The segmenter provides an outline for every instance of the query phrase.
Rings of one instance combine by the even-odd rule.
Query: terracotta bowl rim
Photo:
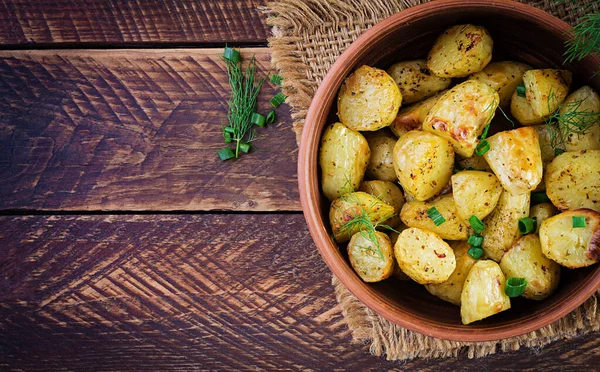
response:
[[[433,321],[412,312],[392,307],[382,294],[366,290],[368,285],[359,279],[341,255],[326,229],[320,214],[320,195],[317,171],[317,157],[319,140],[322,128],[318,128],[315,124],[319,118],[327,117],[329,110],[323,109],[322,103],[331,95],[335,87],[335,96],[339,86],[354,64],[356,56],[375,39],[376,34],[387,33],[416,16],[428,16],[449,7],[487,8],[494,7],[514,14],[527,15],[539,26],[552,32],[566,35],[571,28],[567,23],[543,11],[528,5],[508,0],[439,0],[412,7],[383,20],[368,30],[349,46],[333,65],[316,92],[307,114],[299,148],[298,173],[299,193],[304,214],[311,235],[321,255],[333,273],[357,299],[388,320],[410,330],[436,338],[461,341],[492,341],[516,336],[534,331],[551,323],[566,315],[584,302],[600,288],[600,269],[596,268],[580,284],[578,289],[567,296],[561,301],[551,304],[542,316],[533,314],[499,326],[489,325],[469,329]],[[600,58],[592,57],[600,64]]]

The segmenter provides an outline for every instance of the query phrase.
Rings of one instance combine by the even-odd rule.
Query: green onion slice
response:
[[[475,259],[480,259],[483,255],[484,252],[482,248],[478,247],[472,247],[468,250],[467,254],[471,257]]]
[[[527,217],[523,218],[518,221],[518,226],[519,232],[523,235],[528,234],[532,232],[535,232],[537,227],[537,220],[533,218]]]
[[[475,247],[481,247],[483,241],[483,237],[479,235],[471,234],[468,239],[467,243],[472,246]]]
[[[572,227],[575,228],[585,228],[586,226],[586,221],[585,217],[581,216],[573,216],[572,219]]]
[[[223,148],[225,149],[218,150],[217,153],[220,159],[220,160],[224,161],[235,157],[235,155],[232,149],[230,148]]]
[[[224,140],[225,144],[230,144],[232,141],[232,137],[230,133],[226,132],[224,132]]]
[[[487,135],[490,128],[491,124],[487,124],[484,129],[480,137],[481,140],[483,140],[487,138]]]
[[[542,203],[550,201],[545,191],[541,191],[537,192],[532,192],[531,195],[531,204],[533,205]]]
[[[255,112],[251,115],[251,120],[250,118],[251,123],[256,125],[260,127],[264,127],[265,125],[266,118],[262,114]]]
[[[239,147],[240,150],[245,153],[248,153],[250,149],[250,144],[244,142],[240,142]]]
[[[506,280],[505,288],[505,292],[508,297],[518,297],[522,295],[525,291],[527,283],[526,278],[521,278],[511,277]]]
[[[280,106],[286,99],[285,95],[284,95],[280,92],[270,100],[271,105],[276,108]]]
[[[231,127],[226,127],[223,129],[225,133],[227,133],[234,134],[235,132],[233,128]]]
[[[479,218],[474,215],[473,215],[469,218],[469,222],[474,231],[478,234],[479,234],[485,229],[485,225]]]
[[[565,152],[565,150],[558,148],[557,147],[554,151],[555,156],[557,156]]]
[[[228,60],[233,62],[237,62],[241,61],[241,56],[239,52],[234,49],[229,47],[225,47],[224,52],[224,58]]]
[[[519,97],[526,97],[526,89],[524,85],[520,84],[521,85],[518,85],[516,90]]]
[[[438,226],[440,225],[446,221],[444,217],[439,212],[436,207],[433,207],[429,209],[428,208],[427,213],[430,219],[432,219],[435,225]]]
[[[277,85],[281,85],[281,83],[283,79],[280,75],[276,74],[272,74],[270,78],[270,82]]]
[[[276,111],[272,110],[267,114],[266,119],[266,124],[271,124],[275,122],[276,118],[275,112]]]
[[[475,153],[479,156],[481,156],[488,152],[490,150],[490,146],[487,140],[483,139],[478,145],[475,150]]]

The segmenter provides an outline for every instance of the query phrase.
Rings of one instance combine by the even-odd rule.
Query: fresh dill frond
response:
[[[600,0],[596,0],[586,4],[574,5],[572,11],[577,12],[583,15],[580,22],[573,27],[570,39],[565,42],[566,51],[565,52],[565,63],[569,63],[575,61],[579,61],[588,56],[600,53],[600,13],[598,9],[600,6]],[[555,4],[566,6],[570,4],[571,0],[555,0]]]

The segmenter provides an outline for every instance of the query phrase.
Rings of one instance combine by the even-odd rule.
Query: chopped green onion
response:
[[[523,218],[518,221],[518,226],[519,232],[523,235],[528,234],[532,232],[535,232],[537,228],[537,220],[533,218],[527,217]]]
[[[520,84],[519,84],[516,89],[518,97],[526,97],[526,89],[524,85]]]
[[[473,246],[467,252],[469,256],[475,259],[480,259],[482,256],[484,252],[482,248]]]
[[[256,125],[260,127],[264,127],[265,125],[265,117],[259,113],[255,112],[251,115],[251,123]]]
[[[487,140],[483,139],[478,145],[475,150],[475,153],[479,156],[481,156],[488,152],[490,150],[490,146]]]
[[[220,160],[224,161],[235,157],[235,155],[232,149],[230,148],[225,148],[221,150],[219,150],[217,151],[218,157],[219,155]]]
[[[279,91],[270,101],[271,105],[276,108],[280,106],[284,101],[285,103],[286,97],[280,92]]]
[[[527,283],[526,278],[521,278],[511,277],[506,280],[505,287],[505,292],[508,297],[518,297],[522,295],[525,291]]]
[[[224,132],[224,136],[225,144],[230,144],[232,141],[232,137],[230,133],[226,132]]]
[[[531,204],[533,205],[542,203],[550,201],[545,191],[540,191],[536,192],[532,192],[531,195]]]
[[[241,61],[241,56],[239,52],[232,48],[226,47],[225,46],[224,53],[224,58],[228,60],[233,62],[237,62]]]
[[[559,156],[561,154],[565,152],[565,150],[558,148],[557,147],[554,151],[555,156]]]
[[[430,219],[432,219],[435,225],[438,226],[440,225],[446,221],[444,217],[439,212],[436,207],[433,207],[429,209],[428,208],[427,213]]]
[[[250,144],[244,142],[240,142],[239,147],[240,150],[245,153],[248,153],[250,149]]]
[[[585,228],[586,226],[586,222],[585,217],[581,216],[573,216],[572,219],[572,227],[575,228]]]
[[[468,239],[467,243],[472,246],[477,247],[481,247],[483,241],[483,237],[479,235],[471,234]]]
[[[275,112],[276,111],[272,110],[267,114],[266,119],[266,124],[271,124],[275,122],[276,118]]]
[[[233,128],[231,127],[226,127],[223,129],[225,133],[227,133],[234,134],[235,132]]]
[[[491,124],[487,124],[482,133],[480,137],[481,140],[483,140],[487,138],[488,131],[489,131]]]
[[[478,234],[479,234],[485,229],[485,225],[484,224],[479,218],[474,215],[473,215],[469,218],[469,222],[474,231]]]
[[[281,85],[281,83],[283,79],[280,75],[276,74],[272,74],[270,78],[270,82],[277,85]]]

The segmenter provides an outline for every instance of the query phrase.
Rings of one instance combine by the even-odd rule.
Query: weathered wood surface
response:
[[[155,42],[159,43],[264,42],[271,31],[256,8],[267,2],[262,0],[87,0],[0,0],[0,44],[16,45],[59,43],[103,43],[113,45],[124,43]]]
[[[286,104],[277,109],[278,124],[259,130],[265,136],[255,144],[266,152],[256,151],[235,161],[220,162],[215,152],[224,146],[220,127],[226,120],[227,102],[230,92],[224,64],[220,59],[222,49],[149,50],[0,51],[0,209],[75,210],[234,210],[243,211],[300,210],[296,173],[297,151],[294,134],[290,129],[291,120]],[[270,55],[267,48],[244,49],[243,56],[247,58],[255,54],[263,74],[269,70]],[[266,82],[259,103],[259,112],[267,113],[272,108],[269,101],[279,88]]]
[[[201,215],[87,216],[42,216],[0,217],[0,369],[53,371],[58,370],[115,370],[268,369],[357,370],[403,368],[418,370],[508,370],[517,369],[570,370],[596,367],[600,353],[600,339],[590,336],[555,344],[536,354],[529,350],[510,352],[478,360],[465,359],[415,360],[405,365],[369,355],[366,345],[353,344],[333,295],[329,272],[312,243],[301,214],[242,215],[228,214]]]

